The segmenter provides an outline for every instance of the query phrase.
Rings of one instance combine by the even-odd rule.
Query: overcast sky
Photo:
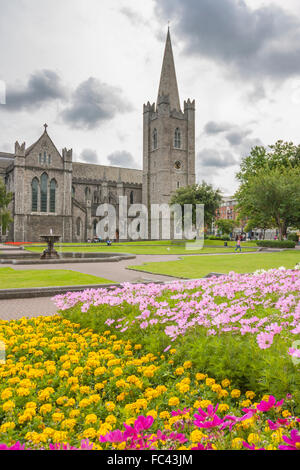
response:
[[[14,141],[19,140],[29,146],[41,135],[45,121],[49,126],[48,131],[58,148],[72,148],[77,161],[142,168],[142,117],[143,103],[156,100],[168,21],[170,25],[181,102],[187,98],[196,99],[196,131],[197,177],[199,182],[203,179],[222,189],[227,195],[232,194],[237,187],[235,176],[240,159],[247,154],[252,146],[273,144],[278,138],[300,144],[300,0],[169,0],[0,0],[0,78],[7,86],[7,105],[0,105],[0,151],[13,151]]]

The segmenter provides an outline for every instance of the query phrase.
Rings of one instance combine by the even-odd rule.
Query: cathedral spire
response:
[[[172,46],[169,27],[168,26],[168,31],[164,55],[159,88],[157,104],[159,103],[159,96],[169,96],[170,108],[179,111],[181,110],[176,74],[174,60]]]

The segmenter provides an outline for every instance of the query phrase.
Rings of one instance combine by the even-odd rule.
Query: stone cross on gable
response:
[[[44,125],[45,131],[46,133],[47,131],[47,127],[49,126],[45,123]]]

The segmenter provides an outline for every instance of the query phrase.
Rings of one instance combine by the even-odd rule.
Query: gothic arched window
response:
[[[89,198],[90,200],[90,197],[91,191],[89,187],[86,187],[85,190],[85,194],[86,202]]]
[[[156,127],[153,131],[152,137],[153,143],[153,150],[157,149],[158,147],[158,137],[157,130]]]
[[[76,187],[72,186],[72,198],[76,197],[75,196],[75,188]]]
[[[39,182],[37,178],[33,178],[31,186],[32,190],[32,212],[37,212],[38,210],[38,190]]]
[[[98,221],[96,220],[94,220],[93,225],[93,232],[94,238],[97,234],[97,225]]]
[[[48,191],[48,176],[46,173],[43,173],[42,177],[41,175],[41,212],[47,212],[47,208],[48,204],[47,205],[48,199],[47,195]]]
[[[130,193],[130,204],[133,204],[134,202],[134,193],[132,190]]]
[[[81,235],[81,220],[79,216],[76,221],[76,232],[78,237],[82,236]]]
[[[55,179],[52,179],[50,185],[50,212],[55,213],[56,211],[56,190],[57,184]]]
[[[177,148],[181,148],[181,133],[179,128],[176,128],[174,138],[174,147]]]

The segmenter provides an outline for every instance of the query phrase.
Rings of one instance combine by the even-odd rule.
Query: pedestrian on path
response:
[[[236,253],[239,249],[239,252],[241,252],[241,242],[240,237],[238,237],[236,243],[235,251]]]

